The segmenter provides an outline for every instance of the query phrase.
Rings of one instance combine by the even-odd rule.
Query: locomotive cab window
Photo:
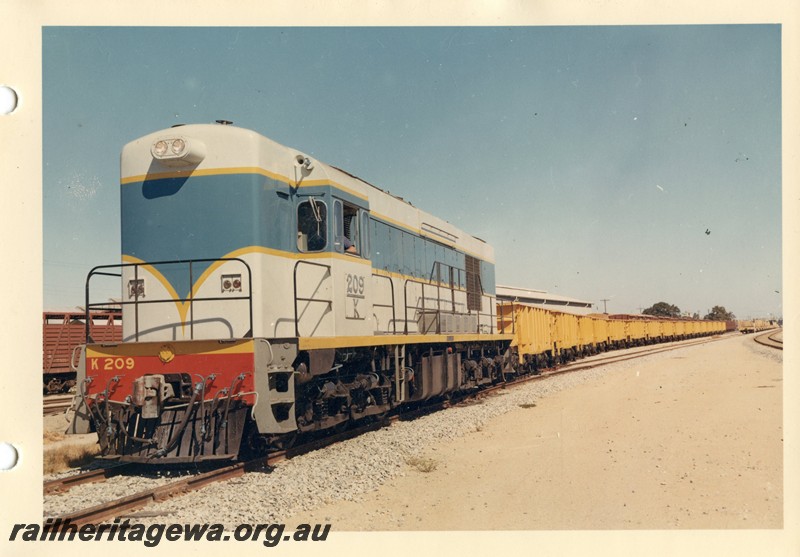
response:
[[[298,228],[297,239],[298,249],[302,252],[311,252],[324,250],[327,244],[327,208],[325,203],[311,196],[307,201],[304,201],[298,205]]]
[[[360,256],[365,258],[369,256],[368,245],[368,213],[354,205],[335,199],[334,204],[334,247],[337,252]]]

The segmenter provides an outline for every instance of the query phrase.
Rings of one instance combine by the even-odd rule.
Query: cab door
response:
[[[343,199],[333,198],[333,243],[336,292],[335,297],[338,307],[343,309],[337,317],[337,336],[357,336],[372,335],[374,331],[374,320],[372,302],[372,267],[370,259],[369,230],[369,211]]]

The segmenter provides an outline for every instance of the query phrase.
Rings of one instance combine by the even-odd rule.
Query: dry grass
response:
[[[438,462],[432,459],[420,457],[413,457],[406,459],[406,463],[413,468],[419,471],[424,473],[428,473],[434,471],[438,466]]]
[[[59,472],[67,469],[79,467],[88,464],[99,454],[100,450],[98,445],[95,444],[91,445],[66,445],[49,450],[44,452],[43,467],[44,474]]]
[[[44,442],[49,443],[60,441],[66,438],[66,435],[62,433],[54,431],[43,431],[43,438]]]

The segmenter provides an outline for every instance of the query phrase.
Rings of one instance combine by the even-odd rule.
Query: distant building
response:
[[[497,285],[496,289],[498,301],[513,301],[528,304],[544,308],[550,310],[581,315],[586,315],[592,313],[593,303],[555,294],[548,293],[544,291]]]

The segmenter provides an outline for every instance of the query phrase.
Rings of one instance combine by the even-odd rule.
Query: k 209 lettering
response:
[[[126,369],[127,370],[132,370],[135,366],[135,359],[131,357],[124,358],[118,357],[116,358],[95,358],[91,359],[91,370],[118,371]]]

